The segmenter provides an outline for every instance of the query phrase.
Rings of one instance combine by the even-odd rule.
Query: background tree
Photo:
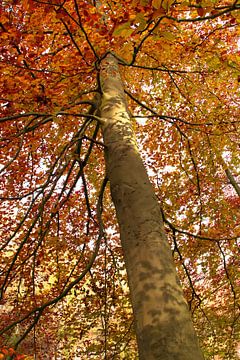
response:
[[[239,15],[237,2],[217,1],[176,2],[166,1],[53,1],[14,0],[1,2],[1,82],[0,86],[1,114],[1,231],[1,323],[2,343],[8,347],[15,346],[20,352],[46,359],[60,356],[67,358],[136,358],[136,347],[126,281],[126,275],[118,233],[118,227],[104,174],[104,146],[99,129],[99,117],[95,95],[99,90],[99,74],[101,61],[108,51],[113,51],[120,64],[137,141],[160,203],[173,256],[206,359],[236,359],[239,343],[239,157],[238,83],[239,79],[237,31]]]

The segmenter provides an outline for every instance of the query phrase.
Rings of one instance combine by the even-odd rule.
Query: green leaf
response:
[[[145,14],[139,13],[138,13],[135,19],[135,23],[138,24],[139,24],[138,27],[138,29],[136,30],[140,31],[144,30],[146,26],[147,23],[145,18],[144,15]]]
[[[134,31],[135,30],[130,27],[131,25],[130,21],[125,23],[118,26],[117,27],[114,31],[113,34],[113,36],[121,36],[126,38],[127,37],[131,35]]]

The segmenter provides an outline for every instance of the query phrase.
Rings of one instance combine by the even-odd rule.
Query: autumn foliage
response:
[[[2,0],[0,4],[0,148],[1,229],[0,251],[0,360],[9,355],[16,359],[30,359],[36,353],[38,359],[137,359],[137,351],[126,274],[118,232],[118,226],[105,175],[104,146],[100,132],[95,93],[99,92],[99,72],[101,60],[111,51],[118,59],[138,145],[161,206],[166,230],[178,272],[200,342],[206,359],[230,360],[239,359],[240,345],[240,215],[239,96],[240,58],[238,37],[240,16],[238,0],[198,0],[194,1],[156,0],[95,1],[77,0]]]

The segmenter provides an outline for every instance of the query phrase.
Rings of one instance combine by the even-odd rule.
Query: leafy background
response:
[[[239,2],[209,0],[185,1],[147,1],[9,0],[0,3],[1,52],[0,57],[1,77],[0,81],[1,193],[1,242],[0,273],[1,289],[0,322],[2,341],[0,358],[13,354],[16,358],[33,359],[34,354],[40,359],[136,359],[137,352],[125,270],[114,210],[104,176],[104,149],[96,114],[92,110],[94,96],[99,89],[99,65],[106,52],[112,51],[118,59],[138,144],[162,209],[167,234],[183,288],[206,359],[239,359],[239,240],[239,208],[240,202],[239,175],[239,10]]]

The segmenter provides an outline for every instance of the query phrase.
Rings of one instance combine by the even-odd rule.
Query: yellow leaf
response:
[[[174,2],[174,0],[163,0],[162,3],[162,7],[167,11],[168,11]]]
[[[175,36],[170,32],[161,32],[161,35],[168,40],[173,41],[175,40]]]
[[[152,1],[152,5],[155,9],[159,9],[161,6],[162,0],[154,0]]]

